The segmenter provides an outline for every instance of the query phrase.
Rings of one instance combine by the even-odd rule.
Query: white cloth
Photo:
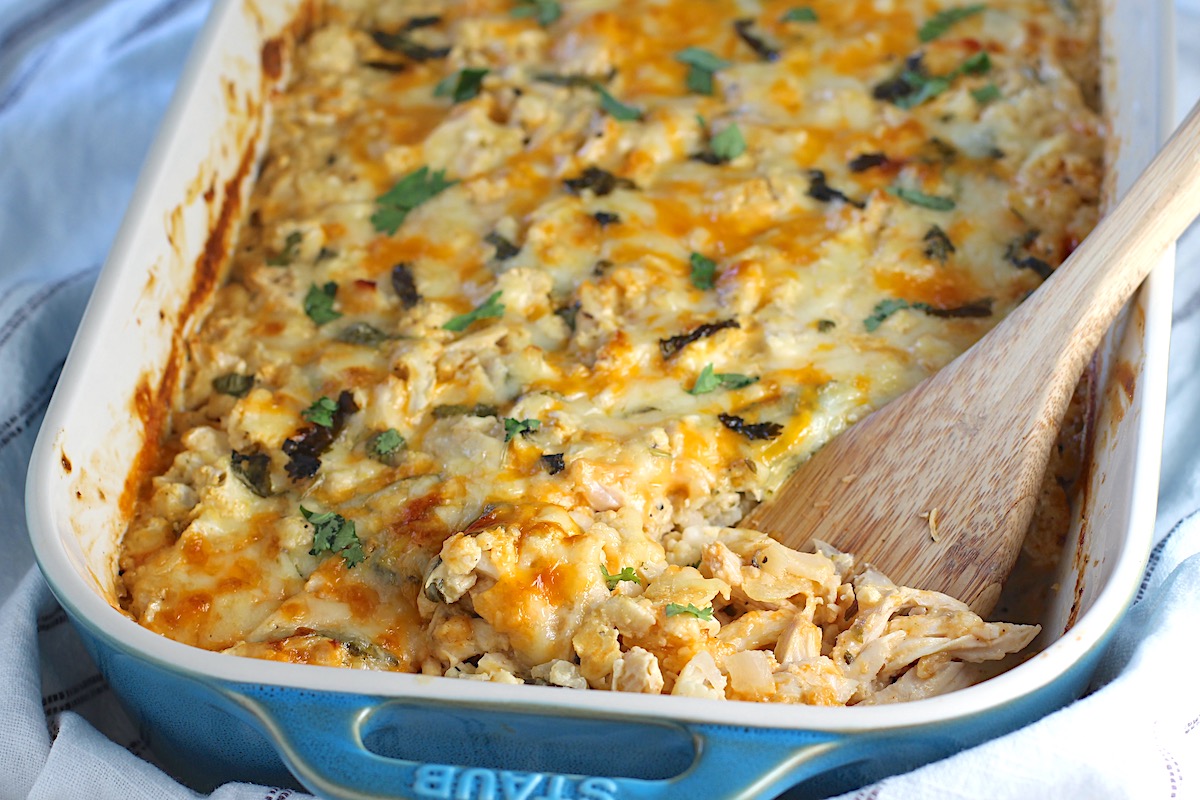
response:
[[[0,349],[0,540],[5,556],[0,567],[0,799],[200,798],[159,769],[135,727],[122,713],[34,568],[25,530],[22,491],[33,440],[99,265],[113,237],[140,165],[190,44],[209,4],[204,0],[0,0]],[[1156,549],[1139,601],[1122,622],[1088,697],[1030,727],[938,763],[848,795],[859,800],[907,800],[911,798],[1200,798],[1200,648],[1200,518],[1199,514],[1186,520]],[[1193,234],[1180,249],[1158,537],[1200,506],[1200,370],[1196,370],[1200,343],[1200,236]],[[1200,94],[1200,0],[1180,0],[1178,108],[1187,109]],[[294,800],[303,794],[284,788],[239,784],[220,787],[210,796],[221,800]]]

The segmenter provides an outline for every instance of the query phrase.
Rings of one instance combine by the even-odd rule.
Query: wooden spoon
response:
[[[803,548],[815,537],[868,561],[897,583],[949,593],[983,614],[990,612],[1017,555],[1033,512],[1052,446],[1074,388],[1106,329],[1170,244],[1176,240],[1200,211],[1200,108],[1199,104],[1122,200],[1062,266],[1033,295],[963,355],[917,387],[848,429],[821,449],[791,476],[771,500],[758,506],[738,525],[766,531],[789,546]],[[932,537],[929,516],[934,516],[938,536]]]

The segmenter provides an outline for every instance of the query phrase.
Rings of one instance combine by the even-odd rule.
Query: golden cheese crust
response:
[[[152,479],[124,540],[121,562],[128,611],[144,626],[191,645],[261,658],[567,686],[827,704],[893,701],[949,690],[973,679],[967,665],[1023,648],[1037,628],[984,622],[951,598],[901,587],[828,547],[800,554],[735,525],[811,451],[961,353],[1041,283],[1095,224],[1102,175],[1103,125],[1093,108],[1097,14],[1092,2],[900,0],[717,1],[342,0],[319,5],[315,26],[293,48],[289,88],[274,98],[269,148],[222,287],[205,322],[187,343],[188,379],[171,419],[171,468]]]

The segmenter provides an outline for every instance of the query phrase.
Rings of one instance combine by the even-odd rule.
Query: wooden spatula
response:
[[[1032,514],[1053,443],[1073,390],[1106,329],[1164,252],[1200,212],[1200,108],[1199,104],[1123,199],[1061,267],[1031,297],[962,356],[905,395],[862,420],[821,449],[789,478],[773,498],[753,510],[739,526],[764,530],[790,546],[802,548],[814,537],[867,560],[898,583],[946,592],[985,614],[991,610],[1017,555]],[[937,537],[932,536],[929,515],[935,516]]]

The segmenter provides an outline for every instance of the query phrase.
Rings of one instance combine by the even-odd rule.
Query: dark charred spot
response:
[[[730,430],[740,434],[751,440],[768,440],[778,437],[783,431],[783,426],[773,422],[747,423],[743,418],[729,414],[723,413],[718,415],[718,418],[723,425]]]
[[[839,190],[833,188],[828,185],[826,175],[822,170],[809,170],[810,185],[807,195],[821,202],[831,202],[835,200],[840,200],[860,209],[865,208],[865,203],[852,199]]]
[[[289,461],[285,468],[292,480],[313,477],[321,466],[320,457],[330,446],[344,427],[348,417],[359,410],[349,390],[340,392],[337,402],[337,408],[332,415],[332,425],[328,427],[313,424],[302,429],[285,441],[282,448],[285,455],[289,456]]]
[[[403,307],[411,308],[417,304],[421,298],[417,290],[411,268],[408,263],[402,262],[394,266],[391,275],[392,286]]]
[[[619,178],[604,170],[594,166],[589,166],[577,177],[564,180],[564,184],[568,190],[574,194],[580,194],[586,190],[590,190],[597,196],[606,196],[618,188],[637,189],[636,185],[631,181],[625,178]]]
[[[734,319],[728,319],[713,323],[705,323],[683,334],[659,340],[660,351],[664,358],[670,358],[684,348],[692,343],[711,336],[720,331],[729,328],[740,328],[740,324]]]

